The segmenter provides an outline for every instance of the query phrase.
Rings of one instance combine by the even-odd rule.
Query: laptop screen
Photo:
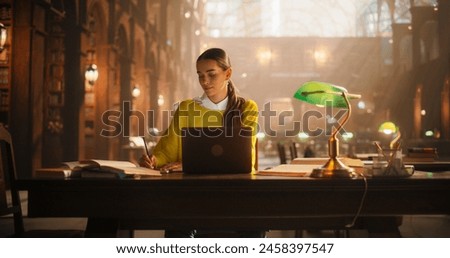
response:
[[[252,130],[248,127],[243,127],[226,129],[222,127],[189,127],[187,128],[182,128],[182,159],[183,173],[190,174],[224,174],[251,173],[252,169]]]

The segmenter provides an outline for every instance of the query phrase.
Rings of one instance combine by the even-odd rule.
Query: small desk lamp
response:
[[[320,168],[315,168],[311,174],[311,177],[342,178],[354,177],[354,169],[346,166],[338,158],[339,153],[338,140],[336,136],[340,129],[342,128],[349,118],[351,113],[351,106],[348,99],[357,99],[361,98],[361,95],[355,94],[349,94],[345,88],[327,83],[314,81],[304,83],[294,94],[294,98],[295,98],[308,103],[323,107],[324,106],[328,106],[340,108],[347,108],[346,116],[342,120],[337,129],[333,132],[328,141],[328,149],[329,159],[325,165]]]
[[[398,126],[396,126],[393,122],[389,122],[389,121],[381,124],[378,130],[378,132],[383,133],[387,135],[395,134],[396,132],[396,136],[391,141],[389,146],[391,150],[397,148],[399,140],[400,140],[401,134]]]

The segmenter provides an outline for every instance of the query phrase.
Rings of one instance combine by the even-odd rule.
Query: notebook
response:
[[[228,174],[251,173],[252,169],[252,131],[249,127],[245,127],[230,129],[225,129],[222,127],[189,127],[187,128],[182,128],[182,134],[181,138],[182,144],[182,161],[183,173],[188,174]]]

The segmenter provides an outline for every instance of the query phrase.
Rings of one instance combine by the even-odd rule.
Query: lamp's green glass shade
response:
[[[322,82],[312,81],[304,83],[295,93],[293,97],[299,100],[312,104],[320,106],[327,106],[343,108],[347,108],[347,105],[343,96],[342,95],[343,92],[348,93],[345,88],[328,83]],[[347,94],[348,99],[355,99],[360,98],[360,95],[351,94]]]
[[[392,134],[397,132],[398,128],[393,122],[388,121],[383,123],[382,123],[379,128],[378,131],[382,133],[388,134]]]

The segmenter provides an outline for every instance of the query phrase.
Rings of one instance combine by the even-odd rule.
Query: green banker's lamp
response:
[[[354,169],[346,166],[338,159],[339,151],[338,140],[336,136],[339,131],[345,124],[348,120],[351,114],[351,106],[348,99],[357,99],[361,98],[361,95],[355,94],[350,94],[345,88],[328,83],[313,81],[304,83],[295,93],[293,97],[299,100],[322,107],[329,106],[339,108],[346,108],[348,110],[339,125],[331,135],[328,141],[328,149],[329,159],[325,165],[319,168],[314,169],[311,174],[311,177],[342,178],[354,177]]]
[[[391,141],[389,145],[390,149],[395,149],[398,147],[399,141],[401,137],[401,134],[398,126],[397,126],[392,122],[388,121],[381,124],[378,130],[378,132],[383,133],[387,135],[396,134],[396,135]]]

